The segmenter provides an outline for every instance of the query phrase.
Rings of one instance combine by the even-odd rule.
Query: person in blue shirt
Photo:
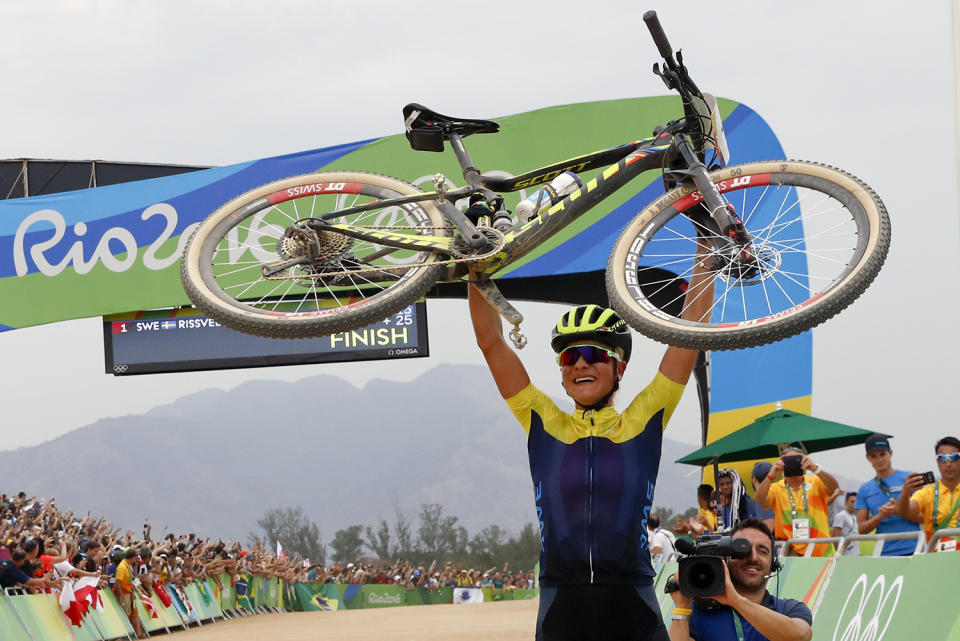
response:
[[[727,534],[732,537],[748,539],[752,547],[751,555],[743,559],[727,558],[725,564],[725,588],[724,593],[711,597],[721,605],[705,609],[678,590],[671,593],[675,606],[668,632],[670,641],[809,641],[812,637],[812,615],[810,609],[800,601],[776,598],[766,590],[767,579],[775,573],[774,542],[773,534],[761,520],[749,518],[740,522]]]
[[[898,516],[896,512],[896,501],[899,496],[909,472],[895,469],[892,465],[892,450],[887,436],[875,433],[865,441],[866,457],[876,472],[875,477],[861,485],[857,495],[855,506],[860,534],[866,534],[875,530],[879,534],[898,532],[915,532],[919,530],[919,526]],[[902,556],[914,554],[916,546],[915,539],[885,541],[883,545],[881,556]]]

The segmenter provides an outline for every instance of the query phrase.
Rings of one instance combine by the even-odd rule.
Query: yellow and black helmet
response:
[[[563,314],[552,331],[551,347],[558,354],[568,346],[579,341],[595,341],[613,349],[621,356],[620,360],[625,363],[629,361],[632,348],[632,340],[629,327],[614,310],[591,304],[579,306]]]

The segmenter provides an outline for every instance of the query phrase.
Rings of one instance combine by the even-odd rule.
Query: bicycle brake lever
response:
[[[660,77],[668,89],[672,90],[676,89],[673,83],[672,75],[665,64],[662,71],[659,63],[653,63],[653,73],[659,77]]]

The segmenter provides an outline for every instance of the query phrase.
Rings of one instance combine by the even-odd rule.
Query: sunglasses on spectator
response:
[[[599,346],[587,345],[576,345],[568,347],[560,352],[557,356],[558,363],[562,366],[571,366],[577,363],[580,358],[583,358],[587,364],[608,363],[612,359],[617,359],[617,354],[613,351]]]
[[[951,453],[941,454],[937,454],[937,461],[940,463],[955,463],[960,461],[960,453],[956,452]]]

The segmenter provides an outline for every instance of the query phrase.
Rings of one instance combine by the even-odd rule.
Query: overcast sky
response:
[[[453,2],[354,0],[349,2],[63,0],[59,2],[0,2],[0,51],[5,99],[0,122],[0,156],[222,165],[400,132],[402,105],[415,100],[456,116],[492,118],[551,105],[663,94],[664,86],[648,71],[657,54],[640,18],[646,9],[656,8],[675,48],[682,47],[693,76],[702,89],[746,103],[769,122],[789,156],[843,167],[871,184],[887,204],[893,224],[892,252],[877,281],[857,303],[814,333],[813,411],[817,416],[894,434],[895,466],[933,469],[932,445],[941,435],[960,433],[955,410],[958,356],[958,212],[951,12],[948,0],[903,1],[711,2]],[[295,379],[319,373],[337,374],[361,386],[372,375],[406,381],[438,363],[480,363],[461,300],[429,302],[431,358],[392,363],[346,364],[120,378],[104,375],[100,318],[1,333],[0,449],[32,445],[105,417],[138,413],[198,389],[264,378]],[[561,307],[521,303],[531,344],[523,356],[536,383],[556,397],[563,396],[546,336]],[[628,397],[651,378],[663,348],[637,336],[639,344],[621,399]],[[860,447],[815,457],[826,466],[856,479],[870,475]],[[693,394],[687,394],[669,436],[694,444],[700,436]]]

